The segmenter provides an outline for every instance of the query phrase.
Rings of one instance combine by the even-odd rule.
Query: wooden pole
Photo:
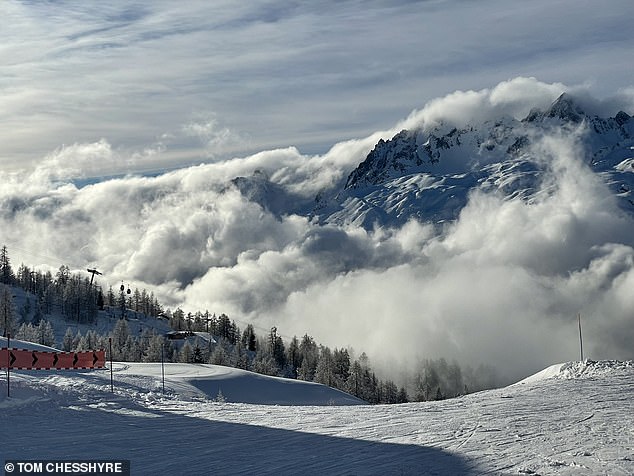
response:
[[[584,359],[582,333],[581,318],[580,313],[578,313],[578,327],[579,331],[580,349],[580,356],[582,363]]]

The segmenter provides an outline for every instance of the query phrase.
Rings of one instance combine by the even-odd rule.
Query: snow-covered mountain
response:
[[[389,140],[380,140],[362,163],[350,173],[342,188],[320,195],[312,212],[321,222],[339,224],[351,223],[369,228],[375,225],[400,225],[412,218],[436,223],[455,219],[466,203],[470,192],[476,189],[496,191],[509,198],[518,197],[530,201],[542,186],[544,175],[553,165],[540,154],[539,145],[545,134],[577,138],[580,148],[580,159],[602,177],[619,199],[622,208],[634,212],[631,191],[634,185],[634,119],[622,111],[610,118],[587,114],[569,94],[564,93],[546,110],[533,109],[526,117],[520,120],[507,116],[484,122],[459,126],[442,121],[412,130],[403,130]]]

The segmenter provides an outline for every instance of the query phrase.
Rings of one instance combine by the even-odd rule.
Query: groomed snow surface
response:
[[[0,419],[2,426],[0,453],[6,459],[130,459],[133,474],[197,474],[386,475],[478,475],[483,474],[634,475],[634,362],[587,361],[555,365],[515,385],[444,401],[380,406],[360,405],[353,397],[317,384],[267,377],[214,365],[165,364],[165,394],[163,388],[161,364],[113,363],[114,393],[110,392],[110,369],[94,371],[13,371],[10,375],[11,397],[7,397],[6,374],[0,372]]]

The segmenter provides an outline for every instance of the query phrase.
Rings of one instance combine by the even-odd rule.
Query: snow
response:
[[[35,351],[56,352],[60,352],[59,350],[51,347],[31,342],[15,339],[11,338],[10,341],[10,347],[14,349],[19,349]],[[7,349],[7,337],[0,337],[0,349]]]
[[[555,365],[515,385],[443,401],[394,405],[347,405],[323,386],[255,375],[214,365],[174,364],[165,365],[166,393],[162,393],[160,364],[114,363],[115,392],[110,393],[110,370],[42,372],[17,371],[11,373],[11,398],[6,398],[6,381],[0,382],[0,416],[4,428],[0,451],[5,458],[24,458],[130,459],[133,474],[414,474],[460,475],[499,474],[581,475],[600,474],[621,475],[634,474],[634,362],[588,361]],[[286,397],[286,405],[275,405],[267,386],[278,386]],[[219,387],[227,402],[216,401]],[[312,400],[320,400],[320,405],[306,405]],[[251,403],[235,403],[248,397]]]

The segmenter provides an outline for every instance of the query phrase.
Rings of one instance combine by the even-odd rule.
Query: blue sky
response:
[[[602,2],[579,0],[516,2],[504,0],[353,1],[279,2],[188,1],[24,2],[9,0],[0,4],[0,69],[0,167],[5,170],[27,167],[64,147],[106,141],[120,160],[103,173],[149,170],[212,161],[293,145],[306,154],[323,153],[338,142],[385,130],[434,98],[459,90],[481,89],[518,76],[535,76],[541,81],[586,86],[595,96],[606,97],[632,87],[634,39],[629,32],[634,6],[630,0]]]

